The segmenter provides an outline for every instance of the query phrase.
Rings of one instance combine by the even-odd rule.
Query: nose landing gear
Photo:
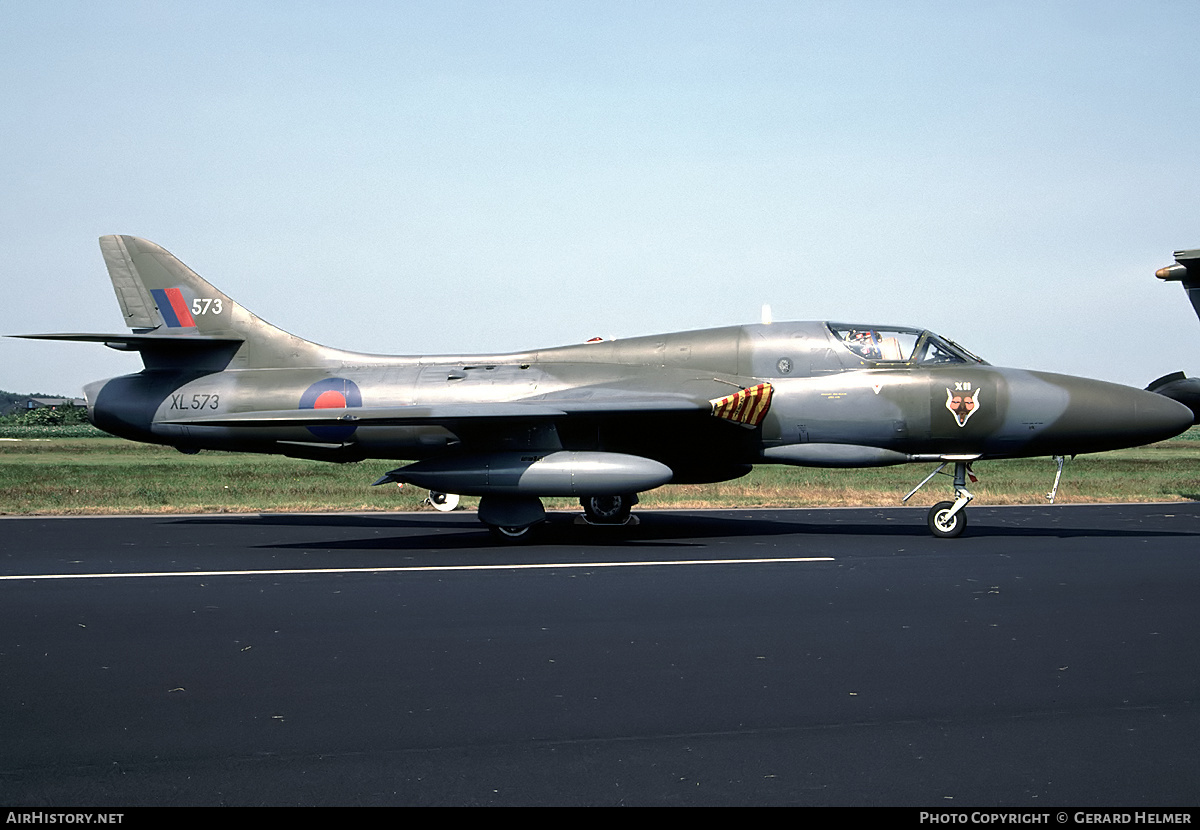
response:
[[[979,456],[951,457],[945,461],[903,498],[903,502],[907,502],[912,496],[937,475],[950,463],[954,462],[954,501],[943,501],[936,504],[931,508],[927,516],[927,525],[932,534],[939,538],[954,538],[962,534],[967,524],[965,507],[975,497],[966,487],[968,477],[973,482],[979,480],[970,472],[970,462]]]
[[[967,479],[974,483],[978,480],[970,468],[970,462],[980,456],[942,456],[943,462],[903,498],[905,502],[938,474],[951,475],[942,471],[949,464],[954,462],[954,501],[941,501],[932,507],[927,516],[927,525],[933,535],[940,538],[953,538],[961,535],[966,526],[966,506],[974,497],[966,487]],[[1057,467],[1052,488],[1045,497],[1051,504],[1055,502],[1067,456],[1056,455],[1052,457]]]

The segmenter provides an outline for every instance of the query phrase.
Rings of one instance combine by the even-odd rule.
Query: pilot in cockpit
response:
[[[848,331],[845,340],[848,347],[863,358],[874,360],[879,360],[881,356],[878,337],[875,332],[868,330],[862,331],[853,329]]]

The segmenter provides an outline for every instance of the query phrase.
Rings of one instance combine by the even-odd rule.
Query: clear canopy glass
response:
[[[926,365],[974,363],[986,363],[984,361],[956,343],[927,330],[894,327],[884,328],[865,325],[855,325],[828,323],[828,327],[833,334],[848,350],[861,359],[875,362]]]

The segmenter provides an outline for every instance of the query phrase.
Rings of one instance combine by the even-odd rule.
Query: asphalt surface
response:
[[[559,514],[532,545],[498,546],[470,513],[0,519],[0,807],[206,805],[880,805],[949,808],[1196,807],[1200,800],[1200,503],[1132,506],[972,507],[966,535],[953,541],[929,537],[920,508],[643,513],[637,529],[581,528]]]

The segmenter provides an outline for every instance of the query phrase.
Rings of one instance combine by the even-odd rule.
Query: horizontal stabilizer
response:
[[[14,338],[99,343],[120,351],[167,350],[199,350],[240,345],[244,340],[238,337],[231,337],[196,335],[179,336],[147,334],[63,333],[47,333],[42,334],[7,335]]]

